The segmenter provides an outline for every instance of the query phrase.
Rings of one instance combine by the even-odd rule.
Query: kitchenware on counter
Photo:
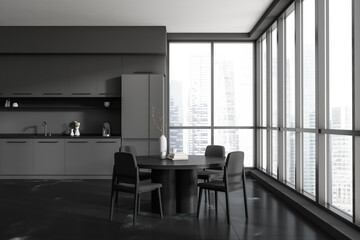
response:
[[[102,136],[105,137],[110,137],[111,133],[110,135],[110,124],[108,123],[104,123],[103,125],[102,132]]]

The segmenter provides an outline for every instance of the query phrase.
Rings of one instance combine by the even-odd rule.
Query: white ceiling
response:
[[[0,0],[0,26],[166,26],[167,33],[249,33],[273,1],[271,0]]]

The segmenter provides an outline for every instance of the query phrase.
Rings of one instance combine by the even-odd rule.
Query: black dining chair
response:
[[[137,156],[137,152],[135,147],[133,146],[128,145],[124,145],[119,148],[119,152],[125,152],[132,153],[136,156]],[[147,180],[151,179],[151,173],[150,171],[140,170],[139,173],[139,177],[140,181]]]
[[[226,161],[222,180],[214,180],[209,182],[199,183],[198,186],[200,189],[198,201],[197,218],[199,217],[199,213],[201,201],[202,193],[203,189],[206,190],[211,190],[215,191],[215,209],[217,212],[218,196],[218,192],[225,192],[226,204],[227,223],[230,224],[229,194],[230,193],[238,190],[243,189],[245,212],[246,218],[248,218],[247,200],[246,193],[246,181],[244,165],[244,152],[239,151],[235,151],[228,154]]]
[[[115,202],[115,193],[121,192],[125,192],[134,194],[133,224],[134,227],[136,221],[136,217],[139,211],[140,201],[140,194],[146,192],[157,190],[158,194],[160,214],[161,219],[163,219],[162,205],[161,200],[161,193],[162,183],[152,183],[141,181],[139,179],[139,170],[137,166],[136,157],[131,153],[121,152],[117,152],[114,156],[114,162],[112,182],[111,190],[110,213],[110,221],[112,221]]]
[[[223,172],[222,168],[208,168],[206,169],[202,169],[198,171],[198,179],[202,179],[205,182],[209,182],[210,180],[219,179],[223,176]],[[224,146],[216,145],[209,145],[208,147],[207,145],[205,152],[205,156],[216,157],[221,157],[225,158],[225,150]],[[210,192],[209,190],[207,195],[210,203]]]

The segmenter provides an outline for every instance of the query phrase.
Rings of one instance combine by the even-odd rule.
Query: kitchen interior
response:
[[[0,178],[111,178],[114,152],[118,151],[121,143],[138,146],[139,154],[148,154],[157,152],[159,134],[151,128],[151,106],[155,105],[163,113],[165,63],[166,55],[166,27],[0,27],[0,35],[3,36],[0,46],[0,140],[1,145],[0,166]],[[146,126],[142,129],[137,128],[138,124]],[[152,87],[153,83],[161,83]]]

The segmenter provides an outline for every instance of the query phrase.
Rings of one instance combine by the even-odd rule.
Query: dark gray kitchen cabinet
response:
[[[37,87],[35,83],[37,78],[37,66],[38,62],[36,57],[29,55],[24,55],[16,56],[18,55],[7,56],[7,67],[6,96],[19,97],[34,97],[34,93]]]
[[[92,174],[96,172],[96,170],[94,166],[93,147],[92,141],[89,139],[76,139],[72,140],[65,140],[65,175],[81,175]]]
[[[121,98],[122,110],[121,118],[122,128],[122,136],[124,140],[123,144],[127,142],[130,143],[139,149],[143,149],[146,144],[146,151],[142,154],[149,154],[153,152],[151,149],[159,149],[158,144],[158,140],[161,134],[153,122],[152,113],[152,107],[155,108],[154,114],[156,121],[160,124],[159,120],[164,115],[164,76],[160,74],[126,74],[122,76],[122,94]],[[154,143],[152,139],[157,139]]]
[[[36,66],[34,66],[34,70],[35,74],[32,80],[33,87],[33,95],[37,97],[64,97],[68,96],[69,85],[68,80],[69,76],[68,69],[67,56],[45,55],[41,55],[37,56],[33,56],[36,61]]]
[[[0,28],[0,53],[7,54],[73,54],[143,54],[166,55],[167,47],[167,35],[165,26],[4,26]]]
[[[104,140],[97,139],[99,140],[93,140],[92,148],[93,154],[92,156],[94,160],[94,169],[96,169],[96,174],[105,174],[107,175],[112,174],[113,167],[114,163],[114,153],[119,151],[120,143],[120,139],[107,139],[109,140],[103,139]]]
[[[122,115],[122,138],[149,138],[149,116],[150,112],[149,97],[149,75],[141,74],[127,74],[122,76],[122,95],[121,93],[122,112],[121,117]]]
[[[121,82],[121,78],[123,61],[123,56],[119,55],[100,55],[96,57],[97,78],[96,83],[96,95],[99,97],[120,97]]]
[[[96,92],[98,76],[97,67],[97,62],[95,57],[87,55],[75,55],[68,59],[69,69],[68,85],[69,89],[69,97],[91,97],[96,96]]]
[[[0,56],[0,97],[3,97],[5,94],[6,89],[7,71],[7,60],[5,56]]]
[[[33,173],[33,141],[28,139],[4,139],[0,141],[2,150],[1,152],[1,156],[0,173],[7,175],[25,175]]]
[[[33,174],[57,175],[64,175],[64,162],[65,158],[64,145],[64,139],[42,139],[40,140],[34,140],[34,144],[33,167]]]

